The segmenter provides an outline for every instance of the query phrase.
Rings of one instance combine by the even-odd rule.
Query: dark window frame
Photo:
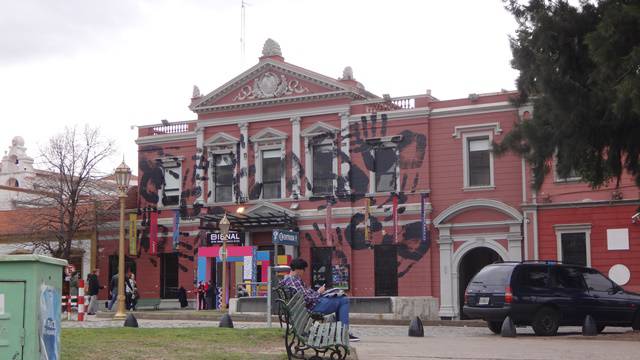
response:
[[[487,134],[482,136],[471,136],[466,138],[467,152],[467,183],[469,187],[473,187],[492,186],[491,173],[491,138]],[[471,144],[476,141],[486,141],[488,145],[488,150],[480,150],[472,151]]]
[[[373,149],[374,172],[374,190],[376,193],[393,192],[398,191],[398,179],[399,161],[398,150],[396,144],[383,144]],[[378,161],[379,157],[378,151],[393,151],[395,160],[392,166],[388,169],[380,171],[378,169],[379,165]],[[381,181],[383,176],[388,176],[391,175],[392,179],[391,186],[381,187],[382,181]]]
[[[334,160],[333,156],[335,149],[334,143],[320,143],[312,146],[312,191],[314,195],[330,195],[334,193]],[[328,165],[328,169],[320,169],[316,168],[321,164],[317,161],[319,157],[317,150],[323,148],[329,148],[331,156]]]
[[[233,175],[234,165],[232,160],[233,156],[233,153],[222,153],[218,154],[213,154],[212,179],[213,188],[214,192],[214,202],[232,202],[234,197],[233,188]],[[219,182],[218,176],[221,172],[226,170],[221,168],[228,168],[231,172],[230,176],[226,175],[229,177],[229,184],[223,184]],[[229,157],[230,165],[218,165],[218,159],[221,159],[223,157]],[[228,196],[223,197],[222,199],[221,194],[227,194],[228,191]],[[223,177],[224,175],[220,176]]]
[[[283,162],[282,156],[265,158],[265,153],[268,152],[282,151],[279,149],[261,149],[260,152],[261,161],[262,181],[262,199],[281,199],[283,195],[282,190],[283,173],[282,172],[282,160]],[[278,175],[276,181],[276,178],[267,180],[265,177],[265,169],[276,169]],[[276,196],[272,197],[271,196],[267,197],[265,190],[269,186],[273,186],[276,185],[274,188],[275,190]],[[267,165],[271,162],[277,158],[277,166],[273,165]]]

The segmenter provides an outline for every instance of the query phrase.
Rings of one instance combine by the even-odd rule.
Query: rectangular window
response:
[[[231,154],[214,155],[214,164],[212,178],[214,185],[214,196],[215,202],[228,202],[232,201],[233,170],[233,163]]]
[[[181,165],[177,164],[176,166],[170,166],[164,165],[164,183],[162,195],[162,205],[167,206],[174,206],[180,204],[180,197],[181,171]]]
[[[397,190],[397,169],[398,159],[395,147],[387,146],[383,146],[375,149],[374,152],[374,162],[375,184],[375,192],[392,192]]]
[[[333,169],[333,144],[322,144],[313,146],[313,195],[327,195],[333,193],[333,182],[334,178]]]
[[[587,266],[586,236],[585,232],[579,232],[575,233],[561,233],[561,241],[562,263]]]
[[[531,266],[525,266],[521,268],[519,278],[520,282],[523,287],[543,288],[547,287],[548,277],[547,266],[537,266],[533,265]]]
[[[262,181],[263,185],[262,196],[263,199],[276,199],[281,198],[282,194],[281,181],[282,183],[282,165],[281,152],[280,148],[275,150],[266,150],[262,151]]]
[[[556,288],[575,289],[584,289],[584,286],[581,274],[577,268],[567,267],[552,267],[552,287]]]
[[[468,138],[468,184],[470,187],[477,186],[487,186],[491,185],[490,144],[488,138]]]

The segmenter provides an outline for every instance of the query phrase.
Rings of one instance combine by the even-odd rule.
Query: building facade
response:
[[[204,96],[195,86],[190,106],[197,119],[139,127],[138,204],[130,213],[137,214],[134,241],[135,252],[127,261],[135,269],[143,297],[172,298],[179,287],[192,288],[197,281],[208,281],[220,288],[219,221],[225,213],[231,221],[228,284],[265,280],[266,265],[301,256],[310,262],[306,282],[347,288],[352,296],[389,296],[430,298],[438,302],[439,318],[460,318],[461,299],[469,279],[484,266],[495,261],[567,258],[580,243],[571,232],[590,228],[585,246],[602,244],[601,230],[610,226],[601,225],[596,214],[603,208],[628,216],[637,204],[637,193],[632,199],[584,202],[562,188],[563,183],[548,181],[544,191],[566,204],[544,202],[530,188],[530,172],[522,159],[512,153],[497,157],[491,152],[491,142],[499,142],[517,121],[532,115],[532,108],[515,108],[509,100],[515,93],[472,94],[466,99],[439,100],[429,93],[395,98],[371,94],[355,79],[349,66],[337,80],[285,62],[278,44],[269,39],[257,64]],[[116,241],[100,241],[100,267],[115,263],[117,247]],[[294,236],[284,245],[273,245],[277,236]],[[609,261],[589,261],[606,272]],[[584,205],[576,212],[574,202]],[[629,255],[632,272],[637,270]],[[622,229],[622,220],[612,227]],[[575,218],[584,211],[583,221]],[[565,249],[562,257],[555,249]],[[629,240],[636,233],[629,229]],[[640,285],[633,277],[631,285]]]

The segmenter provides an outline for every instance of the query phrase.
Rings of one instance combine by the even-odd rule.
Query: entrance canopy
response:
[[[283,211],[275,211],[244,214],[235,214],[227,213],[227,217],[231,225],[231,229],[239,231],[248,231],[262,229],[276,229],[280,228],[293,230],[297,230],[297,219],[293,216]],[[219,230],[218,225],[224,214],[206,214],[200,216],[201,222],[200,229],[209,230]]]

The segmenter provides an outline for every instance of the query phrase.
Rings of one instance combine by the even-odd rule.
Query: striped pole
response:
[[[71,295],[67,296],[67,320],[71,320],[71,311],[72,313],[71,304]]]
[[[85,300],[84,291],[84,287],[85,287],[83,279],[79,279],[78,282],[78,296],[77,300],[78,308],[78,316],[77,320],[80,321],[84,321],[84,316],[85,308],[84,304]]]

